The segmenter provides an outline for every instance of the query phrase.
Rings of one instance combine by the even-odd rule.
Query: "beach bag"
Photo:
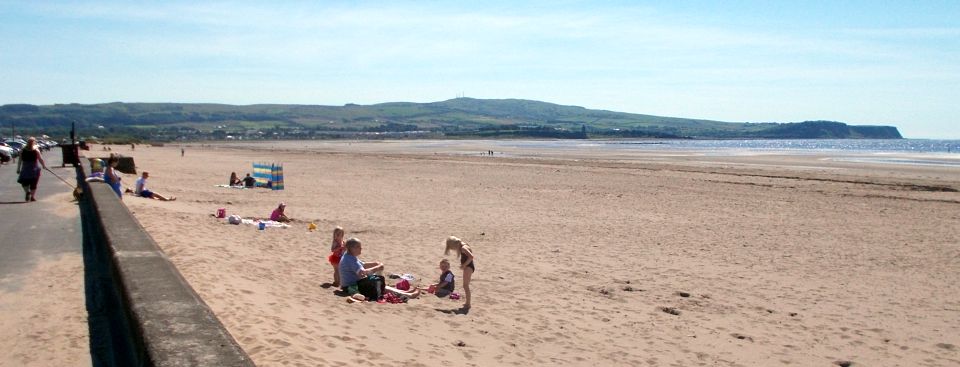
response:
[[[377,275],[371,275],[366,278],[360,280],[357,282],[359,293],[366,297],[367,300],[374,301],[380,300],[383,296],[385,292],[385,280],[383,276]]]
[[[403,279],[396,283],[395,289],[396,288],[405,291],[409,291],[410,287],[410,283],[407,279]]]
[[[236,225],[238,225],[242,223],[242,218],[238,215],[231,215],[226,219],[228,219],[228,223]]]
[[[216,212],[216,218],[225,218],[226,214],[226,209],[224,208],[218,208]]]

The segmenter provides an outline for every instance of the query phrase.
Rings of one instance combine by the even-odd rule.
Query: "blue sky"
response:
[[[206,102],[236,104],[275,103],[334,105],[401,101],[432,102],[463,95],[476,98],[521,98],[607,110],[726,121],[783,122],[824,119],[860,124],[896,125],[909,138],[960,138],[960,1],[764,1],[580,2],[572,1],[516,2],[365,1],[255,2],[56,2],[0,1],[0,103]]]

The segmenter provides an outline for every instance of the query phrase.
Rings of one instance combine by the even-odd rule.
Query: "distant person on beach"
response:
[[[181,148],[181,156],[182,158],[185,154],[185,149],[183,148]]]
[[[460,267],[463,272],[463,286],[465,299],[464,308],[471,308],[471,298],[470,283],[471,277],[475,270],[474,257],[472,250],[468,244],[462,240],[454,236],[451,236],[447,238],[445,245],[445,255],[449,254],[450,251],[455,251],[459,254],[461,266]]]
[[[340,287],[341,283],[339,268],[341,258],[346,249],[344,239],[345,232],[343,228],[338,226],[333,229],[333,238],[330,250],[332,251],[328,257],[328,262],[333,266],[333,275],[334,279],[333,284],[334,287]]]
[[[118,196],[122,201],[121,178],[116,168],[119,163],[119,159],[116,155],[112,155],[108,158],[107,165],[104,170],[104,180],[113,190]]]
[[[141,177],[136,182],[134,194],[141,197],[148,198],[165,201],[171,201],[176,200],[176,197],[167,197],[152,191],[146,188],[146,181],[149,177],[149,173],[147,171],[143,171]]]
[[[17,169],[18,177],[17,182],[21,184],[25,194],[25,201],[36,201],[35,196],[41,172],[41,167],[47,169],[40,151],[37,147],[36,138],[31,137],[27,139],[27,144],[20,153]]]
[[[245,187],[250,188],[251,188],[255,187],[256,181],[256,179],[252,177],[249,173],[247,173],[245,178],[242,180]]]
[[[237,172],[232,172],[229,179],[229,186],[239,186],[243,184],[242,180],[240,179],[236,173]]]
[[[439,297],[445,297],[453,293],[455,286],[455,278],[450,268],[450,262],[446,259],[442,259],[440,262],[439,267],[441,271],[439,282],[429,285],[426,292],[434,294]]]
[[[292,221],[285,214],[285,210],[286,204],[281,202],[276,209],[272,212],[270,216],[270,220],[283,223],[286,223]]]

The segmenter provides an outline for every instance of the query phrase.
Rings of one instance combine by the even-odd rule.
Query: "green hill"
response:
[[[159,103],[133,103],[30,105],[21,104],[0,106],[0,126],[5,127],[15,124],[18,130],[55,133],[69,129],[70,122],[76,122],[83,135],[122,136],[140,139],[219,138],[232,135],[259,137],[278,136],[293,138],[334,137],[362,133],[401,133],[439,137],[557,137],[561,138],[606,137],[650,137],[707,139],[720,138],[871,138],[894,139],[902,138],[895,126],[853,126],[838,122],[814,121],[795,123],[735,123],[707,120],[677,118],[589,109],[528,100],[457,98],[445,101],[429,103],[394,102],[369,105],[350,104],[339,106],[259,104],[242,106],[217,104]]]

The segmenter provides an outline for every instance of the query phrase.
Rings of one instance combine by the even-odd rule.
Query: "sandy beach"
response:
[[[570,152],[500,151],[492,157],[476,154],[489,149],[480,142],[272,142],[248,143],[188,144],[182,158],[179,146],[112,146],[113,151],[135,157],[139,171],[150,171],[150,189],[179,199],[170,203],[125,195],[124,202],[258,366],[441,365],[463,366],[532,365],[609,366],[758,366],[763,365],[946,366],[960,363],[960,168],[875,164],[816,155],[752,155],[718,156],[678,152],[623,155],[584,151]],[[385,262],[387,272],[415,274],[421,284],[435,282],[446,236],[455,235],[470,243],[476,255],[473,308],[464,313],[458,301],[427,296],[401,304],[349,304],[330,287],[332,268],[327,262],[332,228],[338,224],[365,244],[361,259]],[[285,191],[221,189],[231,172],[249,173],[253,162],[276,162],[284,165]],[[279,202],[286,202],[291,228],[259,230],[249,225],[231,225],[212,216],[218,208],[246,217],[266,217]],[[123,182],[131,187],[137,177],[127,174]],[[316,223],[320,230],[308,232],[308,223]]]

